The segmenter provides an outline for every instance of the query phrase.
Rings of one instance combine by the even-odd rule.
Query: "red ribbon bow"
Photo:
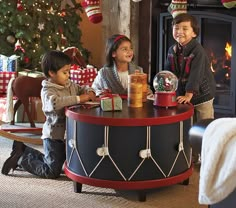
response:
[[[104,94],[100,96],[101,100],[110,99],[111,97],[112,101],[112,110],[114,110],[114,97],[120,96],[118,94],[114,94],[106,93],[108,94]]]

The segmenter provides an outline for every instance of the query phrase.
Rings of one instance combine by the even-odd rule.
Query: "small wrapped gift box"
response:
[[[9,57],[8,57],[4,55],[0,55],[0,71],[3,72],[13,72],[17,71],[18,67],[18,59],[20,56],[13,55]]]
[[[111,94],[107,95],[103,95],[100,99],[100,103],[102,104],[100,104],[103,111],[118,111],[122,110],[122,100],[120,96],[116,94]]]
[[[37,78],[35,77],[40,77],[44,76],[43,72],[36,71],[24,70],[26,71],[22,71],[18,72],[18,76],[27,76]]]
[[[17,76],[17,72],[0,72],[0,93],[2,94],[6,94],[7,91],[7,87],[9,82],[11,78],[16,78]]]

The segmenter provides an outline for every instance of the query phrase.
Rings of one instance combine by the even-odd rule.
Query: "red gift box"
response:
[[[6,94],[7,90],[7,87],[9,82],[11,78],[13,78],[17,77],[17,72],[0,72],[0,93],[2,94]]]
[[[29,106],[30,113],[33,120],[38,123],[43,123],[45,120],[45,115],[43,114],[42,107],[42,102],[40,98],[36,97],[30,97],[30,101]],[[1,94],[0,97],[0,120],[6,122],[10,122],[8,119],[6,105],[7,104],[7,100],[6,95]],[[28,118],[24,109],[23,105],[21,105],[18,109],[15,116],[15,122],[28,122]],[[13,97],[13,106],[15,103],[17,98],[15,97]]]
[[[86,68],[82,69],[80,68],[76,70],[75,69],[71,69],[70,72],[70,79],[74,82],[82,86],[82,85],[86,85],[91,86],[94,80],[97,75],[97,69],[95,68]]]
[[[0,97],[0,120],[4,122],[10,122],[8,119],[7,112],[7,108],[6,110],[7,104],[6,106],[7,102],[7,99],[5,94],[1,94]],[[13,104],[15,104],[16,100],[15,96],[14,98],[13,96]]]

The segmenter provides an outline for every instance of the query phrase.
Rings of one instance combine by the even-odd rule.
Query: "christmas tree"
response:
[[[36,70],[40,70],[40,60],[45,51],[52,49],[62,50],[72,46],[77,47],[81,52],[86,61],[88,59],[89,53],[82,45],[81,40],[81,31],[79,28],[79,24],[81,20],[80,14],[82,11],[81,5],[72,0],[53,0],[49,1],[45,0],[0,0],[0,54],[7,56],[10,56],[14,54],[20,56],[19,61],[19,68],[26,68]]]

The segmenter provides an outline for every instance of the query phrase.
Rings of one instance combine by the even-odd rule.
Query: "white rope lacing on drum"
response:
[[[77,131],[76,120],[74,120],[73,123],[73,128],[74,130],[73,135],[72,150],[68,163],[68,167],[69,165],[74,151],[76,151],[77,155],[81,165],[86,176],[88,176],[88,174],[85,168],[80,155],[78,149],[76,139],[77,135]]]
[[[173,164],[167,176],[169,177],[174,167],[181,152],[183,153],[185,160],[188,166],[189,167],[190,167],[190,163],[189,163],[187,158],[186,155],[184,148],[183,139],[184,141],[183,136],[183,121],[180,121],[179,136],[180,141],[179,139],[179,141],[178,152],[176,156]]]
[[[97,155],[102,156],[101,160],[98,163],[90,174],[89,176],[91,177],[91,176],[100,164],[105,157],[108,156],[111,161],[119,173],[123,178],[126,181],[127,180],[118,167],[111,156],[110,157],[108,144],[109,138],[109,126],[105,126],[104,131],[104,143],[103,147],[97,148]]]
[[[76,135],[76,131],[73,132],[73,137],[71,138],[67,138],[68,144],[69,147],[70,145],[71,149],[71,153],[69,157],[68,163],[68,167],[69,167],[71,162],[72,156],[74,152],[75,148],[75,141]],[[73,124],[74,126],[74,130],[75,128],[75,120]]]
[[[147,130],[146,143],[146,149],[140,150],[139,155],[143,159],[132,174],[129,178],[128,180],[131,180],[141,166],[146,159],[151,159],[159,170],[163,175],[165,177],[166,177],[165,173],[163,171],[155,160],[152,156],[151,151],[151,143],[150,145],[151,141],[151,130],[150,126],[147,126]]]
[[[192,161],[192,146],[190,149],[190,161],[191,161]],[[191,122],[191,126],[193,126],[193,117],[192,115],[190,122]],[[189,163],[189,168],[191,164],[191,162],[190,162]]]

